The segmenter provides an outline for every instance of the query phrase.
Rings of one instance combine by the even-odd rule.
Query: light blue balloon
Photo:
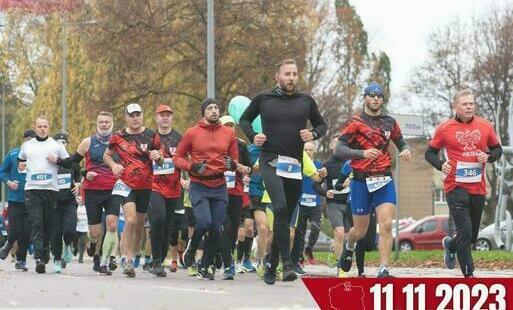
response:
[[[244,96],[236,96],[230,100],[228,107],[228,112],[232,117],[238,125],[241,116],[249,105],[251,101],[250,99]],[[261,119],[259,115],[252,123],[253,130],[257,133],[261,133],[262,131]]]

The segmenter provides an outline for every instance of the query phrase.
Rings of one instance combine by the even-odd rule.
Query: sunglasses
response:
[[[372,98],[384,98],[384,95],[382,94],[370,93],[366,95],[369,97]]]

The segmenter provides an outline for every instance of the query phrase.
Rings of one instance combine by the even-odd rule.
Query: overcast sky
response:
[[[392,74],[392,96],[397,95],[408,82],[412,70],[426,59],[426,39],[431,32],[458,17],[464,20],[468,20],[473,16],[478,16],[493,4],[502,3],[513,3],[513,0],[429,0],[425,1],[415,0],[349,0],[356,8],[358,13],[361,17],[365,27],[368,32],[372,51],[384,50],[391,58]]]

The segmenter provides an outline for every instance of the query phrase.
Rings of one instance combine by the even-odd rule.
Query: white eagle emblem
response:
[[[464,132],[460,131],[456,131],[456,139],[459,143],[463,145],[465,151],[472,151],[476,149],[476,144],[480,141],[481,135],[480,131],[477,129],[471,131],[467,129]]]

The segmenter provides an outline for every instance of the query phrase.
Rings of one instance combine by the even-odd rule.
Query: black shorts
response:
[[[185,207],[185,214],[187,222],[187,226],[190,227],[195,227],[196,222],[195,219],[192,207]]]
[[[128,203],[135,203],[136,207],[136,212],[146,214],[149,206],[151,194],[151,189],[132,189],[127,197],[119,196],[120,195],[115,195],[122,206]]]
[[[111,195],[111,190],[85,190],[84,197],[85,197],[84,202],[86,210],[89,225],[96,225],[102,223],[102,215],[104,209],[106,215],[113,215],[119,217],[120,211],[120,204],[116,197]]]
[[[262,204],[261,199],[262,201],[262,197],[258,196],[250,196],[251,207],[250,208],[251,212],[259,210],[258,211],[266,212],[266,207]]]
[[[250,208],[248,207],[244,208],[242,208],[241,213],[241,224],[243,227],[245,219],[253,219],[253,216]]]

